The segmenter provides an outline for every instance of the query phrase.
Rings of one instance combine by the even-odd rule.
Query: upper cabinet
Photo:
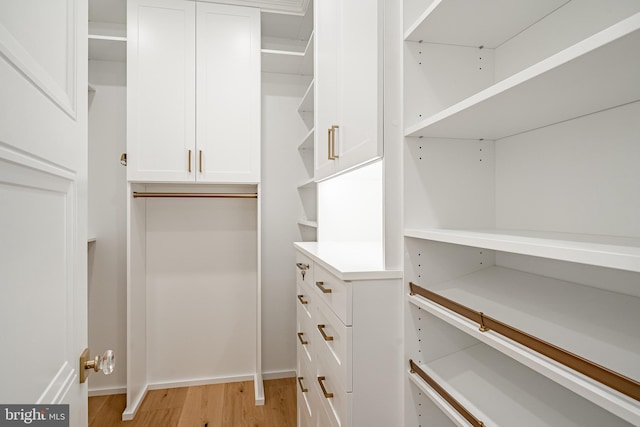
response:
[[[382,126],[383,64],[383,2],[379,0],[374,2],[363,0],[325,0],[314,3],[315,36],[316,44],[315,94],[316,132],[315,179],[319,180],[382,156],[383,152]]]
[[[179,0],[129,0],[128,5],[128,34],[130,38],[127,55],[128,101],[128,181],[152,182],[256,183],[260,181],[260,14],[259,9]]]

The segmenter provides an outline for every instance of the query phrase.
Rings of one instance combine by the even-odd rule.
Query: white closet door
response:
[[[20,404],[25,414],[33,412],[33,425],[52,424],[38,421],[42,418],[53,419],[57,411],[51,404],[69,404],[69,412],[65,418],[72,427],[87,426],[87,384],[79,381],[79,356],[87,345],[87,13],[87,2],[62,0],[32,1],[0,1],[0,347],[0,404]],[[13,409],[4,408],[0,411],[3,425],[28,424],[6,415]],[[105,349],[93,349],[92,356]]]
[[[259,9],[208,3],[197,3],[197,168],[197,182],[256,183],[260,181],[260,14]]]
[[[127,99],[128,117],[127,130],[128,180],[133,181],[164,181],[179,182],[194,181],[195,175],[195,3],[181,0],[130,0],[128,4]]]

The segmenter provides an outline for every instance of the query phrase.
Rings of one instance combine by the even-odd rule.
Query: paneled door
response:
[[[87,425],[87,385],[79,383],[79,356],[87,344],[87,75],[87,2],[76,0],[2,0],[0,4],[0,344],[0,404],[70,404],[70,426]]]

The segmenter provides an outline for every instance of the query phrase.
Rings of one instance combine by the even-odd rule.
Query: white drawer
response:
[[[314,345],[313,349],[316,354],[316,360],[322,359],[325,368],[331,372],[335,379],[346,392],[352,392],[352,327],[345,326],[331,310],[325,304],[318,304],[315,308],[313,319],[315,323]]]
[[[317,386],[318,398],[330,419],[330,423],[326,425],[342,427],[351,427],[351,393],[347,393],[341,386],[332,371],[326,367],[322,359],[318,365],[315,385]],[[326,424],[317,424],[324,427]]]
[[[297,284],[300,285],[304,283],[308,284],[310,288],[312,287],[314,275],[314,270],[313,261],[309,258],[299,252],[296,252],[296,276]]]
[[[303,311],[309,319],[312,317],[312,307],[316,305],[318,297],[311,287],[303,283],[301,284],[297,284],[296,289],[296,306],[298,312]]]
[[[339,279],[329,272],[316,264],[314,268],[314,287],[321,300],[325,302],[329,306],[345,325],[352,326],[352,287],[347,283]]]

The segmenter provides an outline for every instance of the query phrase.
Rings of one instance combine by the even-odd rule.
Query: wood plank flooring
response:
[[[296,427],[296,384],[294,378],[264,381],[265,406],[255,406],[254,387],[252,381],[149,391],[136,416],[134,421],[121,421],[121,415],[126,405],[126,398],[124,394],[89,398],[89,427]]]

